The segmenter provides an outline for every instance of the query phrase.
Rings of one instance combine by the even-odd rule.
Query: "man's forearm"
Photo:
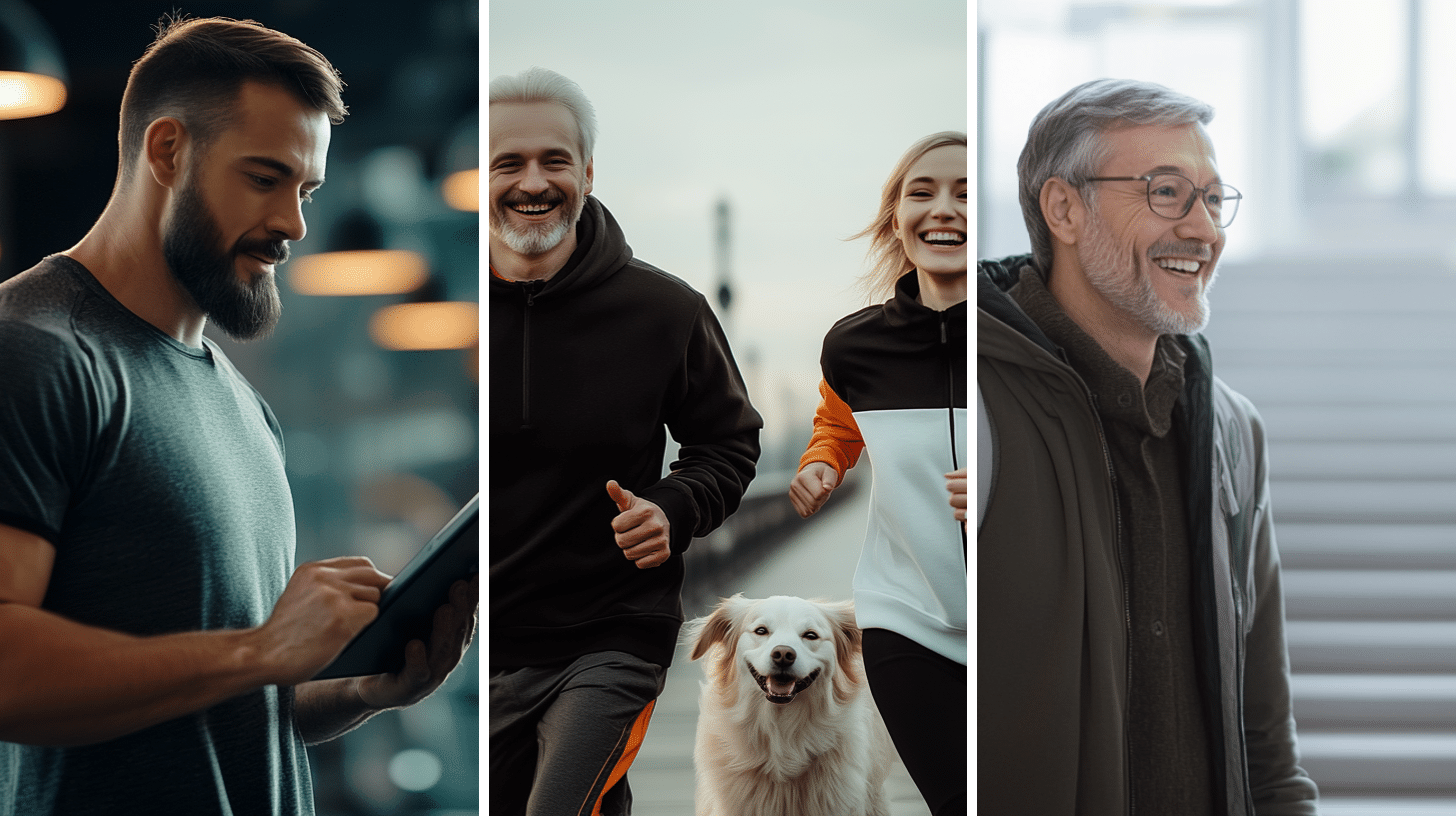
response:
[[[254,630],[209,631],[148,637],[138,637],[80,624],[44,610],[17,603],[0,603],[0,740],[37,745],[87,745],[112,739],[206,708],[274,681],[260,659]]]
[[[366,704],[359,692],[360,678],[339,678],[306,682],[295,686],[294,711],[294,726],[306,744],[313,745],[334,739],[356,728],[381,710]]]
[[[696,519],[697,524],[687,524],[674,533],[674,544],[680,537],[702,536],[721,525],[737,508],[756,471],[756,461],[759,454],[755,430],[748,430],[736,436],[705,442],[684,442],[671,466],[671,473],[639,494],[665,508],[683,509],[687,505],[692,506],[687,514],[669,512],[669,518],[676,522],[682,519]]]

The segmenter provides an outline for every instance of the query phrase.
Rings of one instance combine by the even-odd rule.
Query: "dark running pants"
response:
[[[631,794],[625,775],[640,746],[656,699],[664,687],[666,669],[620,651],[589,654],[565,666],[505,670],[492,673],[489,684],[489,811],[498,816],[625,816],[631,811]]]
[[[934,816],[954,816],[967,813],[967,668],[899,634],[884,629],[872,628],[863,630],[863,654],[866,674],[877,706],[900,757]]]

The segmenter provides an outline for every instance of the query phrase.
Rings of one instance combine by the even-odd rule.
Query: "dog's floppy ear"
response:
[[[729,598],[722,599],[712,613],[705,618],[696,619],[690,625],[690,632],[695,632],[691,659],[696,660],[703,656],[714,644],[721,643],[733,647],[733,629],[742,605],[743,598],[740,592]]]
[[[862,682],[862,633],[856,622],[853,601],[820,602],[821,608],[828,617],[835,630],[834,639],[838,669],[834,683],[835,697],[845,704],[855,696],[857,686]]]
[[[823,609],[836,629],[836,647],[838,651],[837,656],[842,664],[861,651],[862,634],[856,620],[852,601],[841,601],[823,604]]]

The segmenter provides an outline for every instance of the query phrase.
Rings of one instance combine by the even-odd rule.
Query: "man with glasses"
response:
[[[979,529],[979,812],[1059,814],[1315,814],[1316,787],[1297,764],[1278,562],[1271,526],[1262,424],[1251,403],[1214,378],[1202,329],[1208,318],[1207,294],[1241,194],[1221,180],[1207,131],[1213,108],[1156,84],[1102,79],[1080,85],[1045,107],[1033,121],[1019,164],[1020,198],[1034,253],[978,264]]]

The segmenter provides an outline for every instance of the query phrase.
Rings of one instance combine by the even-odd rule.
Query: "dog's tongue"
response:
[[[792,679],[785,681],[780,681],[771,677],[767,679],[766,687],[769,694],[776,696],[789,696],[794,695],[795,683]]]

